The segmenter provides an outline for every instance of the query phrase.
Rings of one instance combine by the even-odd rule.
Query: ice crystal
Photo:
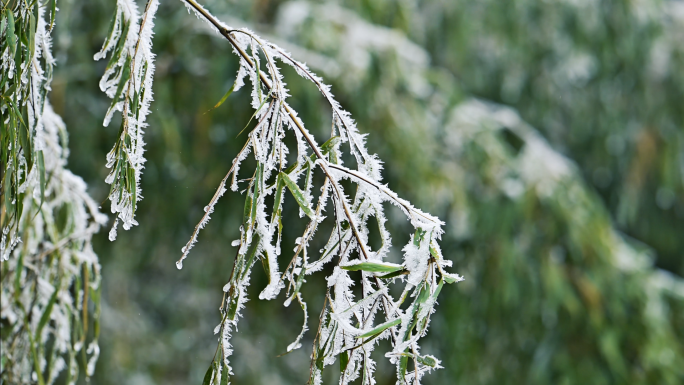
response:
[[[119,136],[115,145],[107,155],[107,166],[111,171],[105,181],[112,185],[109,197],[111,204],[111,212],[117,216],[109,235],[110,240],[115,240],[117,233],[116,229],[120,220],[124,229],[128,230],[139,223],[135,220],[136,205],[142,198],[140,180],[145,161],[143,136],[150,104],[152,100],[152,84],[155,65],[152,50],[152,39],[155,14],[159,5],[158,0],[149,0],[141,17],[136,4],[131,0],[118,0],[116,13],[112,21],[112,26],[100,52],[94,55],[95,60],[105,58],[110,51],[112,57],[100,81],[100,89],[113,99],[103,121],[104,126],[108,126],[114,113],[119,110],[122,114],[122,121]]]
[[[214,384],[230,372],[229,357],[233,352],[229,340],[246,300],[246,291],[252,266],[260,260],[267,272],[269,283],[259,295],[259,299],[274,299],[285,288],[285,307],[297,301],[305,314],[302,330],[286,351],[301,347],[301,338],[308,329],[308,309],[300,290],[308,275],[320,270],[334,259],[338,261],[327,281],[328,287],[313,348],[309,383],[320,384],[322,369],[339,358],[342,362],[340,383],[345,385],[361,377],[363,384],[374,384],[375,363],[370,355],[379,340],[389,339],[393,347],[386,355],[397,367],[398,382],[402,384],[418,384],[424,374],[439,367],[439,360],[429,355],[421,355],[418,340],[425,335],[439,293],[444,283],[459,282],[463,277],[443,271],[452,264],[444,258],[437,243],[443,232],[440,219],[421,211],[392,191],[381,179],[383,164],[377,156],[368,152],[365,138],[348,112],[342,109],[323,80],[281,48],[246,29],[234,29],[222,23],[194,0],[183,0],[188,9],[226,39],[239,59],[240,66],[233,90],[241,88],[247,79],[251,86],[250,100],[257,123],[248,135],[247,141],[218,187],[177,263],[179,269],[207,223],[230,178],[232,191],[237,191],[239,182],[237,176],[241,164],[251,152],[258,164],[245,186],[246,199],[240,238],[232,243],[238,250],[230,280],[223,288],[225,296],[221,306],[222,321],[217,328],[220,348],[208,372]],[[313,83],[332,108],[331,139],[320,145],[287,101],[290,95],[278,66],[283,64],[293,67],[298,74]],[[391,234],[385,229],[384,202],[390,202],[400,208],[414,228],[414,233],[404,249],[404,262],[398,265],[385,260],[391,247]],[[283,270],[278,264],[281,253],[282,207],[286,196],[291,196],[299,207],[299,216],[309,220],[303,234],[295,241],[293,257]],[[334,227],[318,257],[312,260],[309,244],[326,215],[334,220]],[[376,251],[368,243],[370,225],[379,227],[382,244]],[[289,149],[283,139],[292,134],[296,140],[296,159],[288,165]],[[356,169],[343,166],[340,155],[347,149],[355,161]],[[398,300],[391,296],[387,286],[395,283],[406,285]],[[316,172],[324,176],[319,196],[315,198],[313,176]],[[354,196],[342,186],[345,178],[357,186]],[[361,284],[362,295],[356,299],[351,287]],[[401,306],[410,297],[413,301],[405,311]],[[272,195],[272,207],[267,207],[266,198]],[[413,362],[413,372],[408,370],[408,359]]]

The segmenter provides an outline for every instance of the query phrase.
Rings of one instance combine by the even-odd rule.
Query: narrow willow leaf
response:
[[[252,200],[252,204],[250,214],[250,227],[253,227],[256,221],[258,204],[259,201],[259,197],[261,193],[261,184],[263,177],[263,164],[257,163],[257,169],[255,175],[255,179],[253,183],[254,184]]]
[[[44,157],[43,150],[39,151],[37,156],[39,169],[40,189],[41,197],[40,201],[39,210],[43,203],[45,194],[46,180],[45,170]]]
[[[220,385],[226,385],[228,384],[229,376],[229,369],[225,363],[223,365],[222,373],[221,371],[221,376]]]
[[[58,296],[61,283],[61,277],[60,277],[55,288],[53,293],[50,298],[40,319],[36,331],[36,335],[39,339],[42,331],[42,330],[49,320],[53,308]]]
[[[55,20],[56,12],[56,0],[50,0],[50,25],[49,29],[50,31],[53,29]]]
[[[268,98],[265,98],[257,109],[252,115],[248,121],[248,122],[244,128],[240,131],[236,137],[236,138],[240,136],[247,128],[251,122],[254,118],[259,112],[263,107],[268,100]]]
[[[280,217],[280,210],[282,198],[283,189],[285,185],[279,174],[276,179],[276,189],[273,206],[276,211],[272,218],[272,222],[276,220],[277,217]]]
[[[255,234],[249,247],[246,256],[246,262],[243,269],[241,274],[240,279],[244,279],[246,275],[250,270],[253,263],[260,240],[260,234]]]
[[[237,312],[238,302],[239,302],[240,294],[238,291],[236,295],[235,293],[233,297],[232,297],[227,310],[227,319],[231,320],[235,320],[235,316]]]
[[[448,284],[460,282],[464,280],[465,279],[461,276],[457,274],[448,273],[443,271],[442,276],[443,280]]]
[[[327,155],[333,151],[336,146],[342,139],[338,136],[334,136],[320,146],[320,148],[322,155]],[[310,162],[313,163],[317,160],[316,154],[311,154],[309,157]],[[331,158],[331,163],[337,164],[338,162],[336,158],[334,162]],[[287,172],[288,174],[292,171],[289,168]],[[298,164],[296,163],[292,166],[297,166]]]
[[[15,295],[15,299],[19,300],[19,296],[21,293],[21,274],[16,274],[15,277],[14,283]],[[20,271],[23,269],[24,257],[25,252],[21,252],[20,254],[19,252],[19,259],[18,259],[16,271]]]
[[[431,242],[429,246],[429,251],[432,256],[437,260],[438,260],[442,259],[441,255],[433,245]]]
[[[6,36],[9,43],[10,48],[10,52],[13,56],[16,52],[16,36],[14,32],[15,30],[15,23],[12,11],[7,7],[6,12],[7,24],[7,32]]]
[[[401,323],[401,320],[402,319],[398,318],[391,321],[389,321],[378,326],[370,331],[359,336],[358,338],[362,338],[373,337],[378,335],[387,329]]]
[[[408,356],[403,356],[400,358],[399,371],[399,378],[401,382],[401,384],[405,384],[406,382],[406,375],[408,364]]]
[[[340,143],[341,139],[339,136],[333,136],[328,140],[320,146],[321,151],[323,154],[327,154],[331,150],[339,143]]]
[[[417,359],[418,362],[431,367],[436,367],[437,363],[436,359],[431,356],[427,355],[425,356],[418,356]]]
[[[28,43],[29,47],[30,57],[33,58],[35,53],[35,42],[36,22],[36,18],[33,14],[29,14],[29,28]]]
[[[349,361],[349,352],[347,351],[343,351],[345,352],[340,353],[340,373],[344,373],[348,365]]]
[[[291,180],[287,174],[282,172],[279,174],[285,184],[291,192],[300,207],[309,218],[314,219],[315,214],[309,206],[307,201],[305,198],[303,193],[299,187]]]
[[[367,262],[363,262],[351,265],[341,266],[340,267],[345,270],[352,271],[364,271],[377,273],[378,272],[390,273],[399,271],[403,269],[403,266],[401,265],[389,263]]]
[[[384,279],[389,279],[397,277],[403,275],[409,274],[409,272],[407,269],[403,268],[401,269],[396,271],[382,276],[380,276],[377,278]]]
[[[232,93],[236,87],[237,79],[236,80],[231,87],[224,95],[224,96],[219,100],[220,101],[204,114],[208,113],[222,105]]]
[[[127,57],[124,65],[122,69],[122,73],[120,82],[119,82],[118,86],[106,115],[109,115],[110,113],[121,100],[123,91],[130,77],[130,65],[131,57]]]
[[[202,384],[203,385],[209,385],[211,384],[212,376],[214,369],[214,367],[215,365],[213,361],[212,362],[209,367],[205,374]]]

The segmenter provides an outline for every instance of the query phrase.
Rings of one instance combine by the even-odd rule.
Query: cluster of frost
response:
[[[226,191],[230,179],[232,191],[238,190],[240,164],[251,152],[258,164],[247,183],[245,208],[239,239],[232,243],[238,248],[231,278],[224,288],[224,300],[221,305],[222,321],[216,328],[221,348],[207,374],[213,383],[227,383],[224,377],[232,374],[228,359],[232,352],[230,336],[237,323],[245,303],[251,268],[258,259],[264,264],[270,281],[258,298],[271,300],[286,288],[285,307],[297,300],[305,314],[302,332],[288,348],[288,352],[300,347],[303,334],[307,331],[307,307],[300,290],[308,275],[321,270],[325,264],[337,261],[332,274],[327,278],[328,288],[312,353],[310,384],[320,384],[323,367],[332,364],[339,358],[343,364],[340,384],[347,384],[361,377],[363,384],[374,384],[375,363],[370,356],[379,340],[389,339],[393,349],[385,354],[397,368],[398,384],[419,384],[423,374],[440,367],[439,360],[429,355],[421,355],[418,341],[427,331],[430,317],[443,284],[457,282],[464,278],[444,271],[452,263],[444,258],[437,242],[442,234],[442,221],[421,211],[389,189],[381,180],[382,162],[367,150],[365,134],[360,133],[349,113],[342,109],[323,80],[280,47],[261,38],[248,29],[233,29],[221,22],[193,0],[183,0],[189,10],[228,40],[241,63],[233,90],[241,89],[247,79],[252,85],[251,99],[256,124],[210,202],[177,263],[180,270],[201,229],[206,226],[218,200]],[[293,67],[299,75],[313,82],[332,109],[331,139],[320,145],[287,102],[289,94],[279,68],[280,63]],[[278,259],[281,254],[282,206],[287,194],[298,204],[300,217],[307,217],[309,222],[294,246],[294,255],[282,271]],[[386,228],[385,201],[400,207],[416,231],[404,249],[403,264],[388,263],[387,259],[391,244],[391,235]],[[326,207],[334,219],[334,227],[318,257],[313,259],[309,244],[325,217]],[[369,226],[378,226],[382,245],[374,251],[368,243]],[[296,159],[290,165],[287,160],[290,150],[283,139],[288,133],[296,139]],[[317,171],[325,177],[319,195],[315,198],[313,176]],[[404,283],[404,288],[399,298],[392,298],[388,285]],[[355,169],[343,165],[341,153],[346,149],[353,157]],[[356,185],[354,196],[340,183],[346,178]],[[360,299],[353,294],[352,286],[358,284],[362,287]],[[273,207],[267,207],[266,198],[273,194]],[[412,302],[404,311],[401,306],[406,301]]]
[[[3,95],[14,102],[17,109],[26,108],[28,119],[25,126],[30,135],[18,153],[18,194],[13,204],[23,208],[10,224],[21,230],[21,240],[14,232],[3,227],[2,282],[0,286],[0,318],[4,326],[0,346],[4,360],[0,383],[35,383],[52,384],[65,369],[70,385],[77,381],[81,357],[87,358],[86,376],[91,376],[98,356],[97,333],[88,333],[89,324],[98,323],[99,310],[92,314],[88,307],[92,302],[99,303],[100,266],[91,246],[91,237],[108,219],[98,211],[98,204],[88,195],[84,181],[66,169],[67,147],[65,125],[48,102],[46,95],[50,88],[50,76],[54,62],[51,53],[50,23],[46,19],[45,7],[38,7],[38,12],[19,2],[11,14],[21,29],[35,27],[32,48],[16,40],[17,48],[25,51],[27,59],[17,68],[5,62],[6,44],[2,65],[16,81],[13,96],[6,93],[10,87],[3,89]],[[23,127],[9,118],[10,110],[3,99],[2,111],[6,132],[16,138]],[[7,31],[3,31],[3,42],[8,41]],[[3,190],[4,195],[12,192]]]
[[[133,0],[118,0],[116,11],[109,34],[102,47],[101,51],[94,55],[95,60],[104,59],[111,50],[112,57],[100,81],[100,89],[113,99],[105,117],[103,125],[108,126],[114,113],[118,111],[122,112],[122,120],[120,134],[115,145],[107,155],[107,166],[111,171],[105,181],[112,186],[109,196],[111,203],[111,212],[117,216],[108,237],[112,241],[116,238],[118,222],[122,220],[122,226],[126,230],[137,224],[135,213],[137,202],[142,199],[140,183],[140,178],[145,161],[143,131],[147,126],[146,119],[152,99],[152,85],[154,70],[154,55],[151,50],[155,14],[159,5],[158,0],[149,0],[142,16],[139,15],[137,6]]]

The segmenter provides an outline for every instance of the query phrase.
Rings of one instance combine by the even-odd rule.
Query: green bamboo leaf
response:
[[[270,265],[268,257],[268,253],[264,250],[264,254],[263,258],[261,258],[263,268],[267,277],[269,277],[269,283],[271,283],[270,280],[271,275],[270,274]]]
[[[295,283],[295,287],[291,295],[289,296],[290,300],[292,300],[296,297],[300,290],[304,280],[306,269],[306,267],[303,267],[299,274]],[[304,310],[306,308],[302,307],[303,311]]]
[[[243,267],[242,273],[241,274],[240,279],[244,279],[247,273],[250,269],[254,260],[258,246],[260,241],[260,237],[258,233],[255,234],[249,247],[247,251],[246,258],[246,263]]]
[[[391,321],[389,321],[378,326],[370,331],[359,336],[358,338],[361,338],[374,337],[380,334],[387,329],[401,323],[401,320],[402,319],[398,318]]]
[[[258,163],[255,175],[255,179],[253,183],[253,193],[251,205],[250,216],[250,227],[254,226],[256,219],[257,213],[257,209],[259,197],[261,191],[260,186],[261,188],[261,181],[263,178],[263,163]]]
[[[125,85],[130,77],[130,62],[131,58],[127,57],[124,65],[122,69],[122,74],[116,92],[108,109],[107,114],[109,114],[111,110],[113,110],[118,102],[121,100],[121,96]]]
[[[37,155],[39,171],[40,186],[41,198],[39,207],[39,211],[43,203],[44,199],[46,184],[46,180],[44,160],[44,155],[42,150],[37,152],[39,153]]]
[[[36,331],[36,335],[39,339],[40,337],[42,330],[49,320],[54,305],[57,299],[59,293],[59,289],[61,284],[61,275],[58,279],[57,284],[53,293],[50,298],[40,319]]]
[[[212,362],[209,367],[205,374],[202,384],[203,385],[209,385],[211,384],[212,376],[214,369],[214,362]]]
[[[56,0],[50,0],[50,25],[49,29],[50,31],[53,29],[55,20],[56,12]]]
[[[219,101],[219,102],[206,112],[204,114],[208,113],[222,105],[229,96],[231,95],[235,88],[237,82],[237,78],[236,80],[231,87],[224,95]]]
[[[36,19],[35,17],[32,13],[28,15],[29,19],[29,25],[28,46],[30,54],[30,58],[34,58],[35,49],[35,45]]]
[[[243,211],[243,225],[246,227],[248,225],[251,212],[252,200],[252,196],[248,193],[245,200],[245,203]]]
[[[312,209],[308,205],[308,203],[304,196],[304,195],[300,188],[291,180],[287,174],[282,172],[279,174],[285,184],[291,192],[297,202],[306,215],[313,219],[315,215]]]
[[[229,374],[229,370],[227,366],[224,362],[221,376],[220,385],[226,385],[228,384]]]
[[[360,270],[370,272],[379,272],[390,273],[398,271],[403,269],[403,266],[401,265],[389,263],[369,262],[361,262],[353,265],[341,266],[342,269],[350,271],[358,271]]]
[[[247,128],[253,119],[263,107],[268,100],[268,98],[264,98],[264,99],[261,104],[253,114],[248,121],[248,122],[244,128],[240,131],[236,137],[236,138],[244,132]]]
[[[423,241],[426,233],[426,231],[421,228],[417,228],[414,235],[413,242],[415,246],[419,247],[421,242]]]
[[[401,269],[382,276],[380,276],[377,278],[384,279],[389,279],[397,277],[401,275],[405,275],[410,273],[409,272],[407,269],[403,268]]]
[[[130,23],[128,23],[122,18],[121,22],[123,26],[121,34],[119,36],[118,40],[111,57],[107,65],[106,69],[108,70],[112,68],[116,67],[117,63],[118,63],[121,56],[124,52],[124,48],[127,35],[130,27]]]
[[[336,147],[336,146],[340,141],[341,140],[340,136],[333,136],[328,140],[320,146],[321,151],[323,154],[327,154],[331,150]]]
[[[434,357],[427,355],[425,356],[419,356],[417,357],[417,361],[427,366],[433,367],[433,368],[437,366],[437,361]]]
[[[336,148],[337,144],[342,140],[339,136],[333,136],[328,140],[320,146],[320,148],[322,155],[326,155]],[[331,163],[337,164],[336,152],[331,153]],[[317,159],[316,154],[310,154],[309,159],[313,164]],[[333,161],[332,156],[335,155],[335,159]],[[291,171],[287,171],[288,175]],[[295,166],[297,165],[295,162]]]
[[[443,280],[447,283],[449,284],[459,282],[463,280],[464,279],[460,276],[456,274],[444,273],[442,276]]]
[[[15,297],[15,299],[19,300],[19,296],[21,293],[21,273],[23,269],[24,256],[24,252],[21,252],[15,268],[15,276],[14,285],[15,293],[14,291]]]
[[[443,259],[441,255],[433,245],[431,242],[429,246],[429,251],[433,258],[434,258],[437,260]]]
[[[340,373],[344,373],[349,362],[349,355],[348,351],[343,351],[345,352],[340,353]]]
[[[1,21],[0,19],[0,35],[4,32],[7,25],[7,17],[6,13],[4,13],[2,19]]]
[[[400,359],[400,363],[399,378],[402,384],[406,384],[406,380],[405,376],[407,371],[408,363],[408,356],[402,356]]]
[[[273,207],[275,211],[272,217],[272,222],[279,218],[281,214],[281,208],[282,195],[285,184],[279,174],[276,178],[276,188]]]

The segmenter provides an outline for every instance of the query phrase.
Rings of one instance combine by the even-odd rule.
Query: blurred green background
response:
[[[423,351],[441,358],[445,367],[425,378],[425,384],[684,384],[684,24],[684,1],[608,0],[363,0],[294,2],[278,1],[208,0],[203,3],[229,25],[250,28],[287,49],[333,85],[333,92],[369,136],[369,149],[386,162],[385,181],[403,197],[448,222],[442,248],[466,281],[443,290]],[[219,108],[205,114],[233,83],[238,64],[227,43],[187,12],[181,2],[162,2],[157,17],[153,50],[157,55],[152,111],[146,135],[147,158],[137,219],[141,224],[110,244],[104,231],[94,240],[104,273],[102,351],[94,384],[199,384],[217,345],[211,330],[218,324],[221,289],[230,274],[244,196],[227,192],[181,272],[173,264],[245,137],[236,137],[251,115],[246,88],[234,94]],[[54,51],[58,61],[50,97],[56,112],[63,116],[70,133],[70,168],[86,180],[95,199],[103,202],[107,195],[105,156],[115,141],[117,122],[104,129],[101,122],[110,100],[96,88],[106,63],[91,61],[103,41],[115,0],[60,0]],[[255,299],[266,279],[257,268],[251,288],[251,297],[234,338],[234,384],[301,384],[306,381],[312,333],[299,351],[278,358],[301,328],[301,310]],[[290,102],[320,141],[329,131],[329,110],[313,86],[284,68],[292,96]],[[322,304],[323,275],[313,275],[305,293],[314,315]],[[294,206],[286,206],[285,241],[293,245],[300,223]],[[394,384],[394,368],[379,354],[378,384]],[[388,212],[392,228],[405,235],[409,226],[398,212]],[[335,383],[335,368],[328,369],[325,383]],[[405,243],[401,235],[395,235],[395,246]]]

